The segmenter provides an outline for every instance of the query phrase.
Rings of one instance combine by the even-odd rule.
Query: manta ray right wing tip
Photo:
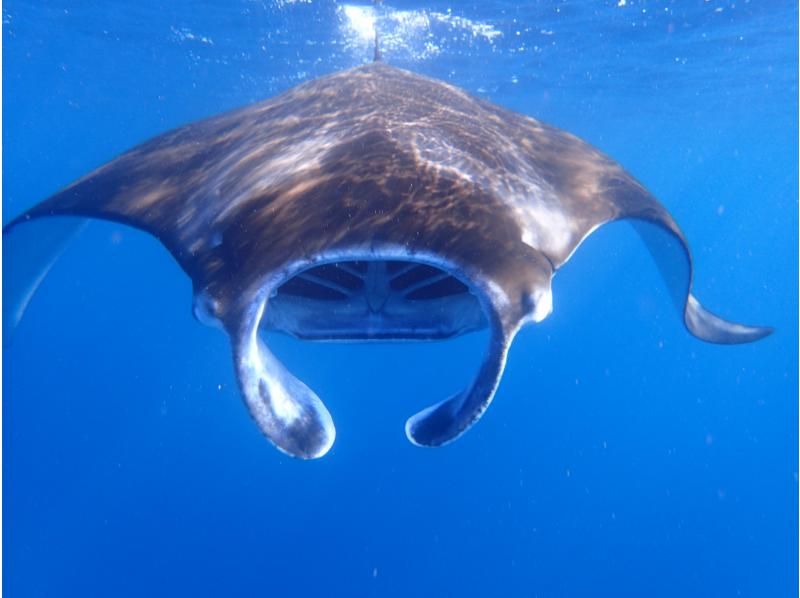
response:
[[[690,332],[696,337],[708,342],[720,344],[738,344],[754,342],[771,335],[774,331],[773,327],[752,326],[731,322],[719,317],[702,306],[696,298],[690,294],[687,298],[684,315],[685,324]]]

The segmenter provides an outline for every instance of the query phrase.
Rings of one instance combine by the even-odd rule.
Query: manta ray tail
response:
[[[3,344],[6,345],[10,342],[13,331],[21,319],[27,306],[35,292],[68,244],[87,224],[87,219],[70,217],[46,218],[32,220],[22,217],[12,222],[3,229]]]
[[[374,43],[373,62],[382,62],[382,53],[380,49],[379,38],[378,24],[376,19],[374,30]],[[380,8],[382,4],[382,0],[374,0],[373,4],[376,9]]]
[[[683,316],[685,326],[695,337],[708,342],[722,344],[738,344],[756,341],[767,336],[773,332],[773,328],[744,325],[728,321],[714,314],[703,307],[691,292],[692,272],[692,260],[688,246],[674,223],[660,219],[655,221],[634,220],[633,225],[645,243],[668,287],[673,302]]]

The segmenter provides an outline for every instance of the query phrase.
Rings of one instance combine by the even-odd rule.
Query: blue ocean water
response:
[[[94,223],[65,254],[35,296],[3,359],[3,589],[11,596],[789,596],[797,589],[798,203],[797,5],[790,2],[644,2],[639,0],[457,3],[387,1],[377,16],[368,5],[296,0],[212,2],[36,2],[13,0],[3,3],[3,222],[133,145],[174,126],[274,95],[293,84],[369,60],[372,22],[380,24],[386,62],[459,85],[472,93],[571,131],[615,157],[669,207],[692,244],[696,262],[695,293],[709,308],[733,319],[777,328],[760,343],[736,346],[706,345],[686,333],[642,244],[625,223],[600,228],[554,278],[554,311],[548,319],[518,334],[495,402],[469,434],[443,449],[421,449],[408,444],[402,427],[407,416],[467,385],[481,360],[486,334],[431,344],[315,345],[275,336],[275,352],[326,401],[337,423],[337,443],[324,459],[305,463],[280,454],[262,437],[239,398],[227,338],[191,317],[191,283],[156,240],[116,224]]]

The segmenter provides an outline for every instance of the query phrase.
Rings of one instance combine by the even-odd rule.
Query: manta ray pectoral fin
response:
[[[684,311],[684,319],[687,329],[696,337],[709,342],[723,344],[735,344],[753,342],[770,335],[774,330],[770,327],[750,326],[727,321],[707,310],[701,305],[693,295],[689,294],[686,303]]]
[[[82,218],[68,217],[36,218],[30,220],[24,216],[12,222],[3,229],[3,345],[9,344],[12,332],[20,321],[29,302],[49,271],[72,239],[82,231],[88,221]]]
[[[261,339],[258,332],[265,305],[263,302],[239,329],[237,337],[233,339],[236,367],[241,392],[250,412],[262,431],[280,450],[294,457],[309,459],[325,456],[335,440],[335,429],[330,414],[315,393],[291,374],[271,352]]]
[[[772,328],[745,325],[727,321],[704,308],[690,292],[692,281],[693,264],[688,246],[676,225],[670,220],[663,219],[654,221],[640,220],[633,220],[633,225],[645,243],[657,266],[667,286],[674,305],[682,315],[686,328],[696,337],[707,342],[723,344],[738,344],[756,341],[767,336],[773,332]]]
[[[489,347],[477,377],[468,389],[417,413],[408,420],[405,428],[408,439],[417,446],[440,446],[456,439],[478,420],[491,403],[503,372],[507,354],[516,326],[504,327],[497,317],[492,317]]]

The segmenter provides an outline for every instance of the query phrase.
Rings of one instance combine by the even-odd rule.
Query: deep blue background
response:
[[[386,61],[452,82],[484,97],[573,131],[615,157],[667,204],[692,243],[697,265],[695,293],[709,308],[734,319],[777,327],[772,338],[745,346],[709,346],[686,334],[641,243],[625,224],[610,225],[593,235],[554,279],[554,314],[517,336],[496,401],[479,424],[458,442],[436,451],[414,448],[403,437],[407,416],[468,384],[480,360],[485,334],[431,345],[309,345],[276,336],[276,353],[329,404],[338,428],[337,443],[325,459],[306,463],[283,456],[262,437],[238,397],[227,338],[191,318],[191,283],[155,240],[115,224],[97,223],[66,253],[32,302],[3,361],[3,585],[9,596],[331,596],[789,596],[797,588],[797,163],[797,8],[794,2],[586,2],[388,3]],[[348,29],[343,5],[323,2],[10,2],[3,6],[3,221],[125,149],[168,128],[274,94],[304,79],[357,64],[369,57],[368,46]]]

